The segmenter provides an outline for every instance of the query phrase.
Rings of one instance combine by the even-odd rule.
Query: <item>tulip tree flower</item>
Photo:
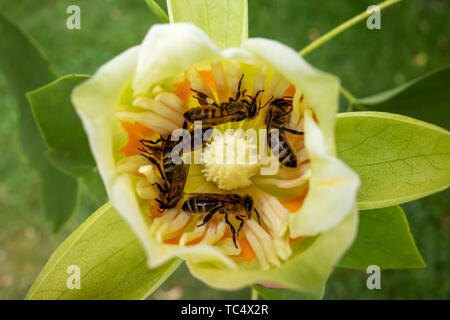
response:
[[[92,151],[112,204],[131,226],[145,248],[149,268],[155,268],[176,257],[184,259],[192,274],[209,285],[217,288],[232,289],[256,283],[288,287],[303,291],[314,291],[324,284],[334,266],[355,238],[358,223],[356,196],[359,185],[359,176],[336,157],[334,136],[335,120],[338,107],[339,80],[334,76],[315,69],[292,49],[276,41],[259,38],[245,40],[239,47],[220,50],[200,28],[190,23],[174,23],[153,26],[140,46],[133,47],[102,66],[92,78],[78,86],[73,92],[72,100],[86,130]],[[270,174],[264,173],[266,165],[260,158],[232,164],[220,162],[217,150],[223,150],[230,142],[245,153],[261,149],[256,141],[237,134],[225,134],[226,129],[264,129],[265,108],[256,118],[215,126],[223,135],[215,137],[203,150],[200,163],[191,163],[184,193],[234,193],[251,196],[262,221],[253,216],[245,221],[234,246],[231,232],[222,215],[217,215],[206,224],[198,226],[204,215],[186,213],[181,208],[181,202],[175,207],[161,213],[155,200],[160,194],[155,184],[162,181],[157,169],[139,151],[140,139],[155,140],[160,136],[167,136],[184,125],[184,112],[199,105],[192,90],[205,93],[210,101],[219,104],[236,95],[241,78],[241,90],[254,97],[259,91],[258,104],[263,105],[272,99],[293,96],[293,110],[287,127],[304,132],[303,136],[288,135],[298,160],[297,168],[281,167]]]
[[[420,268],[426,265],[416,247],[400,204],[421,198],[448,188],[450,176],[449,156],[450,132],[433,124],[386,112],[348,112],[337,114],[339,92],[349,101],[352,108],[387,111],[394,105],[410,113],[410,99],[425,94],[416,87],[433,87],[426,81],[447,76],[444,68],[388,92],[359,100],[339,85],[339,78],[311,67],[302,57],[341,32],[371,15],[365,11],[323,35],[298,52],[278,42],[262,38],[248,39],[247,1],[221,1],[206,10],[201,0],[168,0],[169,17],[152,0],[146,0],[153,11],[168,24],[154,25],[141,44],[124,52],[101,67],[94,76],[68,75],[27,94],[36,122],[49,149],[46,154],[53,166],[83,182],[92,193],[98,192],[97,169],[103,180],[110,202],[101,207],[67,238],[51,257],[27,295],[27,299],[146,298],[184,261],[192,274],[210,286],[221,289],[235,289],[252,285],[252,298],[257,292],[265,298],[278,298],[293,294],[298,298],[321,298],[326,281],[335,266],[364,270],[373,264],[385,269]],[[182,149],[171,153],[169,160],[188,169],[185,180],[176,175],[173,184],[185,183],[179,201],[164,208],[160,203],[164,195],[164,174],[158,163],[169,158],[150,158],[146,150],[178,135],[199,126],[190,115],[201,105],[216,105],[218,113],[233,105],[253,106],[244,119],[213,125],[212,136],[201,130],[192,130],[194,143],[182,143]],[[247,200],[234,208],[222,209],[211,215],[197,213],[199,205],[185,200],[204,193]],[[30,58],[27,70],[36,65],[45,70],[47,64],[20,31],[0,18],[0,27]],[[266,129],[276,101],[286,103],[290,114],[268,128],[282,127],[268,134]],[[281,149],[272,143],[281,132],[286,136]],[[387,0],[379,4],[380,10],[399,1]],[[78,266],[79,273],[68,277],[69,267]],[[433,112],[430,122],[443,123]],[[14,50],[10,52],[7,61],[15,61]],[[296,291],[276,290],[268,288],[290,288]],[[191,145],[203,147],[186,150]],[[434,89],[426,94],[441,93]]]

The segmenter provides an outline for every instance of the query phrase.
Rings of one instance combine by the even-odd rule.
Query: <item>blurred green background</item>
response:
[[[368,30],[363,22],[319,48],[306,57],[312,64],[339,76],[344,86],[359,98],[396,86],[436,68],[449,63],[450,2],[445,0],[410,0],[397,4],[381,13],[381,30]],[[59,75],[71,73],[94,73],[98,67],[122,51],[141,42],[148,29],[156,21],[142,0],[0,0],[0,11],[25,29],[39,44]],[[18,138],[18,118],[16,103],[7,86],[7,80],[0,72],[0,143],[2,151],[0,157],[0,299],[22,299],[35,278],[57,245],[96,208],[88,196],[83,196],[79,213],[60,233],[54,235],[45,221],[39,203],[38,177],[25,164]],[[367,290],[366,285],[367,275],[362,271],[335,269],[327,287],[325,299],[450,299],[450,293],[450,193],[449,190],[403,206],[418,247],[428,265],[426,269],[382,271],[382,290]],[[276,39],[298,50],[337,25],[372,5],[376,1],[332,0],[249,0],[250,36]],[[183,266],[150,298],[157,299],[249,299],[250,289],[226,292],[211,289],[194,279]],[[67,30],[66,25],[66,7],[77,3],[81,8],[81,30]]]

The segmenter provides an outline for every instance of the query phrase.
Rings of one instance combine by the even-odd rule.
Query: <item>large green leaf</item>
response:
[[[437,125],[446,129],[450,129],[450,110],[449,106],[450,96],[450,91],[447,86],[450,82],[450,66],[438,69],[398,87],[376,95],[357,100],[355,107],[361,109],[379,111],[384,111],[408,116]]]
[[[89,78],[87,75],[66,75],[46,85],[28,93],[27,94],[36,122],[48,148],[45,154],[50,162],[64,173],[69,174],[79,179],[87,188],[94,201],[99,205],[103,204],[107,200],[105,189],[97,170],[89,145],[88,140],[81,122],[71,102],[71,92],[77,85]]]
[[[182,261],[174,260],[156,269],[148,269],[146,256],[140,242],[126,222],[109,203],[108,203],[94,213],[62,243],[49,259],[33,285],[27,295],[26,299],[142,299],[147,297],[163,283],[176,269]],[[69,289],[66,284],[70,275],[67,270],[69,266],[78,266],[80,271],[80,289]]]
[[[71,93],[74,87],[89,78],[89,76],[83,75],[67,75],[27,94],[35,119],[48,147],[47,156],[52,163],[62,171],[77,177],[81,176],[92,170],[95,166],[95,162],[91,153],[87,138],[81,122],[71,102]]]
[[[55,76],[51,70],[48,62],[33,42],[20,28],[0,14],[0,33],[2,37],[0,44],[0,67],[4,72],[11,90],[16,97],[19,114],[19,133],[23,151],[30,166],[38,171],[41,177],[42,187],[41,192],[44,212],[46,216],[53,224],[55,230],[60,229],[65,222],[70,218],[77,206],[77,196],[78,184],[76,180],[56,170],[48,161],[44,154],[46,147],[40,135],[25,95],[26,92],[34,89],[54,80]]]
[[[202,0],[167,0],[167,4],[170,22],[190,22],[196,25],[205,31],[213,41],[222,49],[233,47],[239,47],[242,42],[248,38],[248,5],[247,0],[210,0],[206,1]]]
[[[360,211],[360,218],[358,234],[354,243],[339,263],[340,267],[365,270],[369,265],[376,265],[383,269],[394,269],[417,268],[425,267],[425,264],[416,246],[403,210],[398,206],[362,211]]]
[[[97,167],[94,167],[87,173],[80,177],[79,181],[85,186],[90,196],[95,202],[99,207],[108,200],[105,187],[102,179],[98,171]]]
[[[325,285],[318,287],[317,292],[309,293],[301,292],[289,289],[279,289],[269,288],[257,285],[253,285],[252,288],[257,291],[262,298],[266,300],[318,300],[322,299],[325,291]]]
[[[403,116],[378,112],[353,112],[338,114],[338,118],[336,130],[336,139],[338,156],[358,173],[361,179],[361,184],[358,199],[360,209],[370,209],[390,206],[414,200],[446,189],[450,183],[450,132],[433,125]]]

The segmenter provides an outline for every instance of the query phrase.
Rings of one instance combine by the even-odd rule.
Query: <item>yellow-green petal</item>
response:
[[[355,208],[343,221],[326,232],[320,234],[315,237],[306,237],[294,244],[294,254],[284,263],[280,267],[271,269],[266,271],[242,269],[238,271],[220,268],[208,263],[195,263],[191,261],[186,262],[192,274],[209,285],[216,288],[223,289],[237,289],[251,284],[260,283],[271,283],[304,292],[314,292],[325,283],[331,272],[343,254],[350,246],[355,238],[358,222],[358,216]]]
[[[194,25],[189,23],[176,23],[174,24],[168,24],[154,25],[147,34],[142,44],[137,66],[136,76],[133,82],[134,95],[138,95],[145,94],[150,88],[158,82],[172,76],[180,74],[195,64],[212,59],[216,57],[220,57],[220,51],[217,46],[213,43],[203,31]]]
[[[172,23],[177,22],[189,22],[196,25],[206,32],[213,42],[217,44],[220,48],[224,49],[232,47],[239,47],[241,43],[248,38],[248,5],[247,0],[212,0],[207,1],[199,0],[167,0],[169,18]]]

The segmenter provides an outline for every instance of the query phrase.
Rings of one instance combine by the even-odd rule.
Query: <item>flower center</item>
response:
[[[215,183],[221,190],[229,191],[234,189],[248,187],[252,182],[250,178],[258,173],[260,166],[260,160],[257,154],[257,146],[255,141],[243,135],[241,131],[227,130],[226,132],[215,136],[213,141],[203,150],[202,159],[203,170],[202,171],[207,181]]]

